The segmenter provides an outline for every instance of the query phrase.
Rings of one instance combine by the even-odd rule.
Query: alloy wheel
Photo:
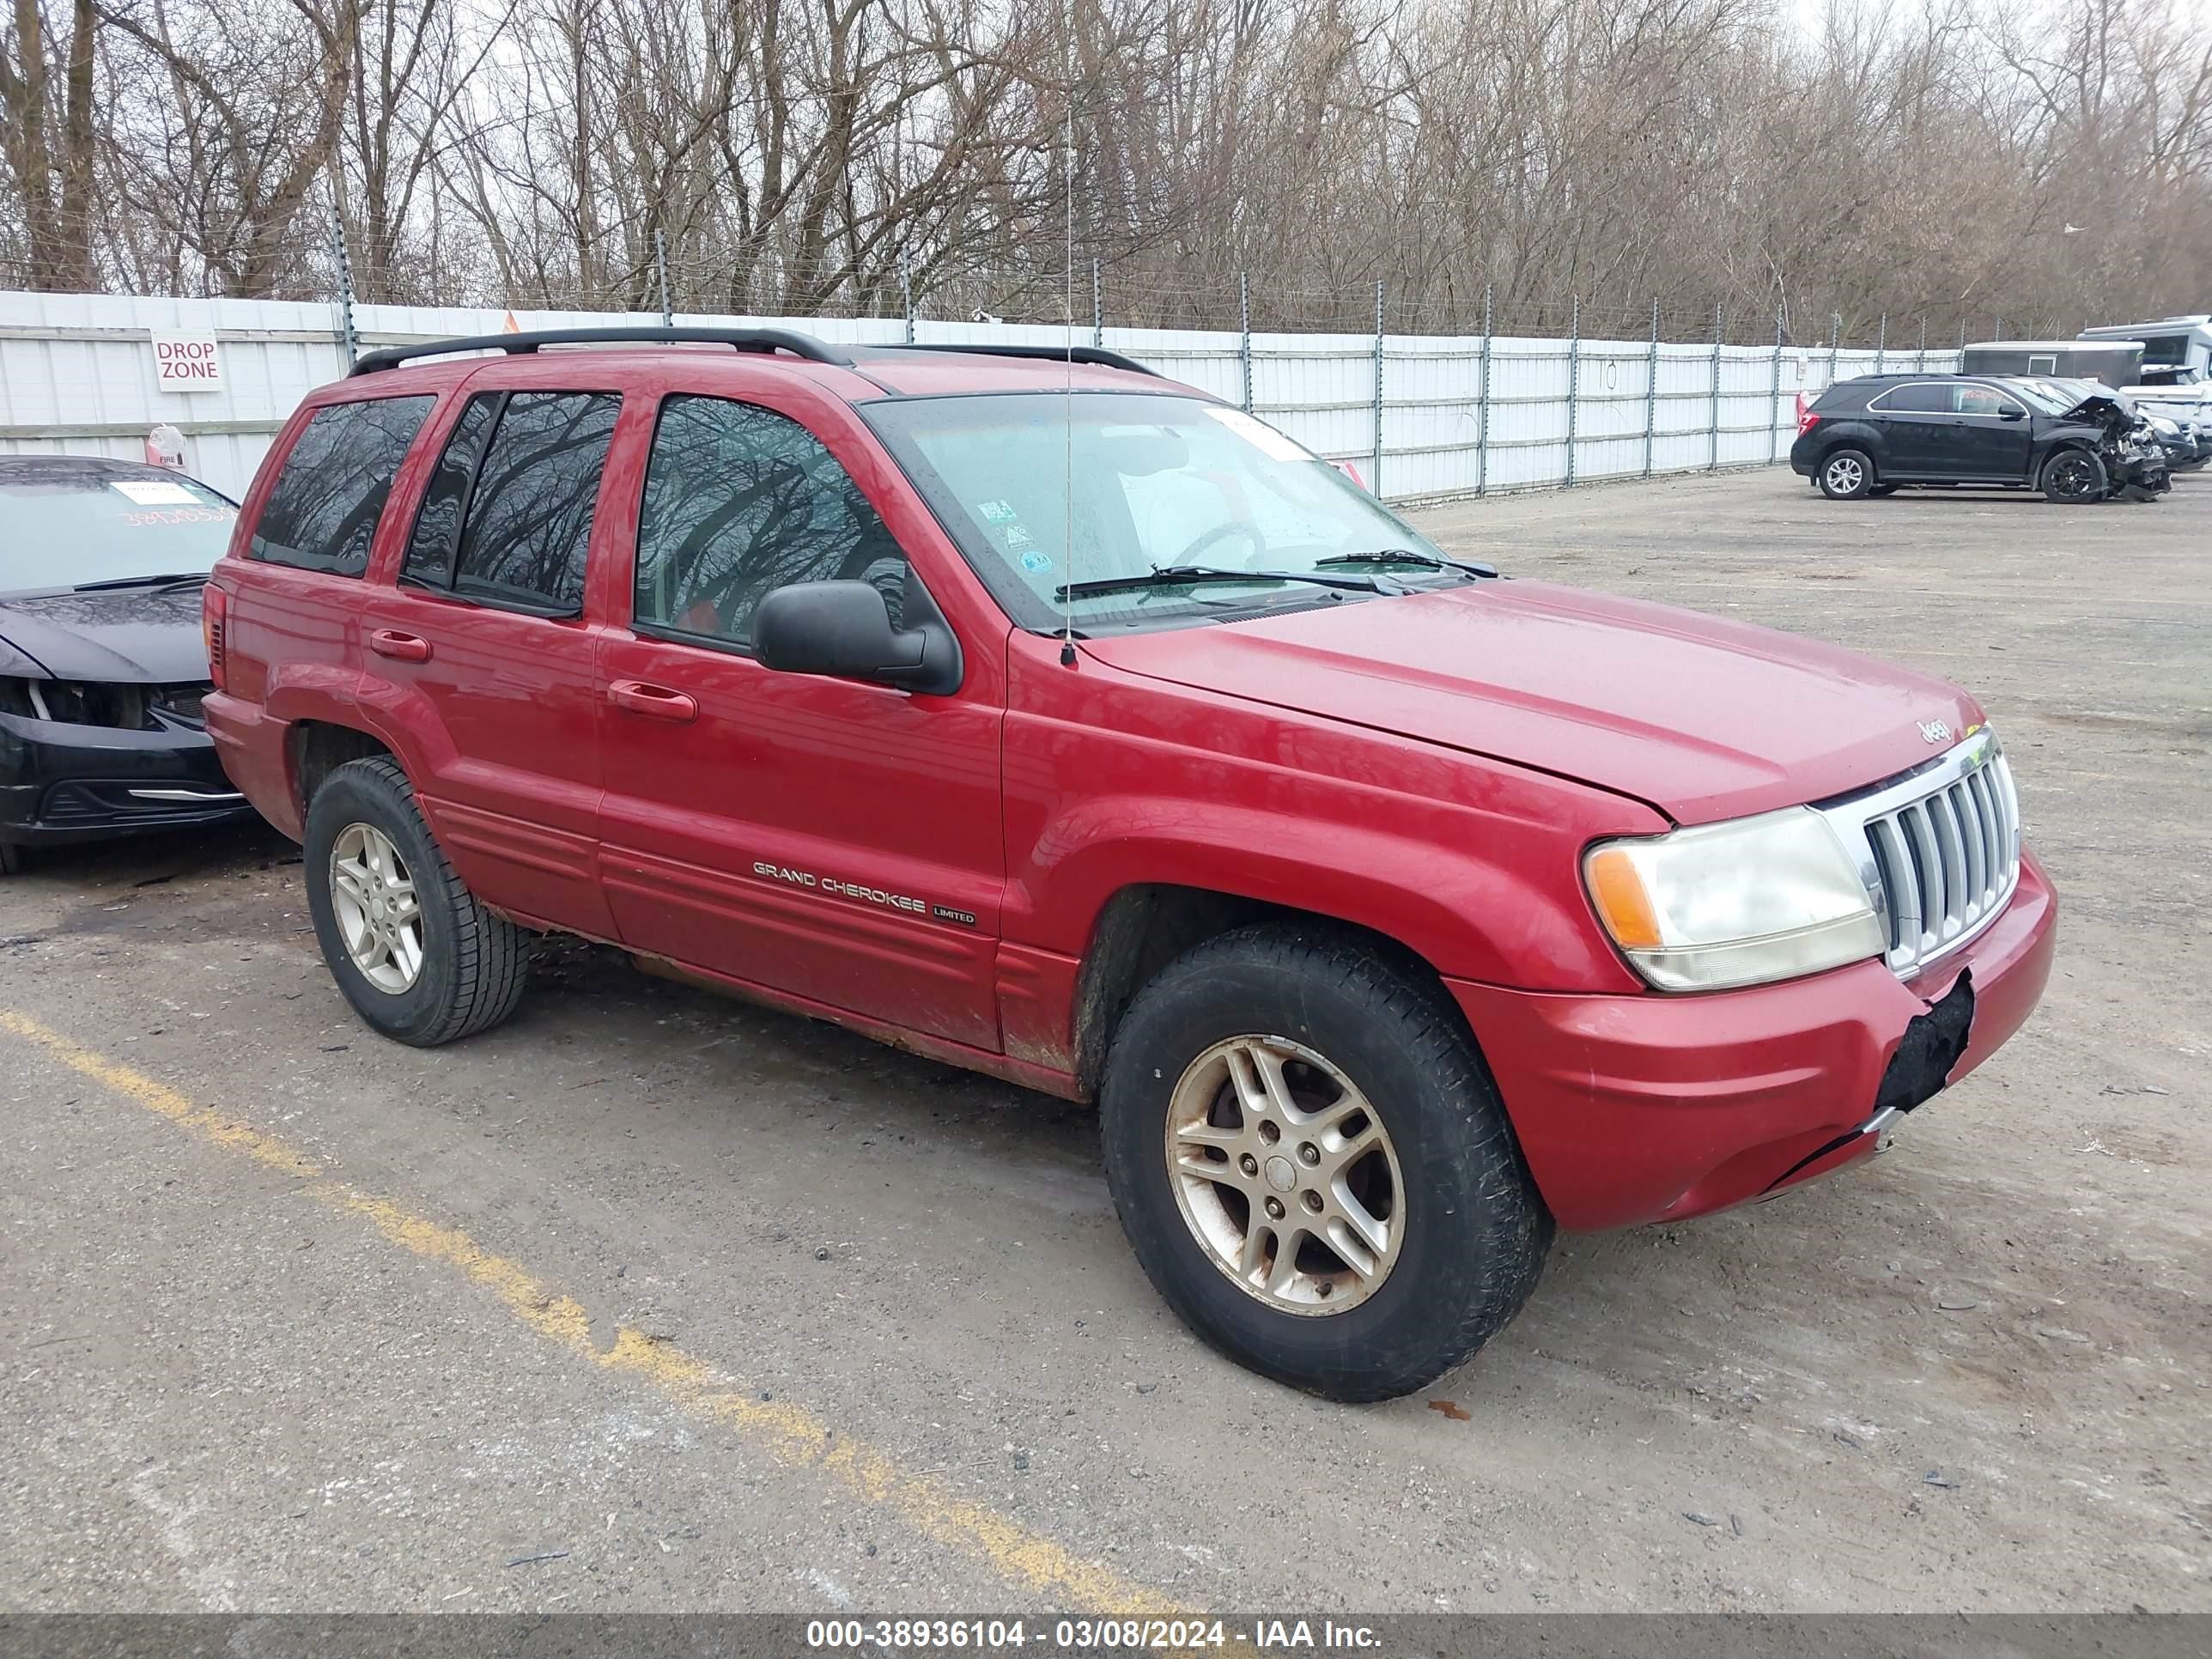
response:
[[[2049,477],[2048,493],[2069,501],[2085,500],[2097,487],[2097,469],[2091,459],[2079,452],[2074,452],[2059,457],[2051,465]]]
[[[1827,463],[1826,476],[1829,489],[1839,495],[1847,495],[1857,491],[1863,480],[1864,473],[1862,465],[1856,457],[1845,455],[1834,458]]]
[[[333,843],[330,867],[331,894],[341,939],[354,965],[369,983],[388,994],[401,995],[416,983],[424,961],[421,911],[412,876],[392,840],[372,823],[354,823],[340,832]]]
[[[1179,1208],[1189,1229],[1216,1267],[1254,1297],[1279,1311],[1307,1316],[1335,1314],[1354,1308],[1380,1288],[1397,1260],[1405,1227],[1405,1186],[1395,1152],[1379,1112],[1341,1070],[1316,1051],[1279,1036],[1243,1035],[1214,1044],[1191,1061],[1170,1097],[1164,1150]]]

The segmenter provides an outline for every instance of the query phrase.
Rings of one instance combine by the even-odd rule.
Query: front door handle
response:
[[[698,703],[693,696],[657,684],[629,679],[618,679],[609,684],[608,699],[617,707],[636,714],[675,723],[689,723],[697,719]]]
[[[371,650],[380,655],[401,661],[426,662],[431,655],[430,643],[420,636],[393,629],[378,629],[369,633],[368,641]]]

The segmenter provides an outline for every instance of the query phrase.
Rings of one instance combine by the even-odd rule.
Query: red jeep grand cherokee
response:
[[[309,907],[331,972],[366,1022],[401,1042],[434,1045],[486,1029],[516,1006],[533,930],[581,933],[657,967],[1101,1109],[1106,1171],[1127,1237],[1159,1291],[1196,1330],[1249,1367],[1344,1401],[1413,1391],[1471,1354],[1528,1297],[1553,1232],[1690,1217],[1771,1194],[1869,1153],[1894,1120],[1983,1060],[2026,1019],[2050,971],[2056,902],[2021,839],[2014,786],[1978,707],[1958,689],[1819,644],[1702,616],[1522,580],[1449,558],[1328,466],[1249,416],[1105,353],[833,347],[782,331],[653,330],[509,336],[378,353],[301,407],[272,447],[207,594],[211,729],[231,779],[305,848]]]

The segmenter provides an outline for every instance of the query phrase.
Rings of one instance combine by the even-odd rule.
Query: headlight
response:
[[[1641,975],[1664,991],[1717,989],[1790,978],[1881,955],[1887,942],[1856,868],[1826,819],[1808,807],[1795,807],[1753,817],[1677,830],[1664,836],[1599,842],[1584,857],[1585,881],[1600,921]]]

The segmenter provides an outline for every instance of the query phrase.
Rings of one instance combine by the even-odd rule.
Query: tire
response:
[[[1874,485],[1875,473],[1872,459],[1864,451],[1853,447],[1838,447],[1823,457],[1815,477],[1822,494],[1832,501],[1865,498]]]
[[[1896,483],[1883,483],[1871,486],[1866,492],[1869,497],[1879,498],[1885,498],[1895,494],[1903,486]]]
[[[1202,943],[1164,969],[1132,1002],[1108,1054],[1099,1097],[1106,1172],[1125,1233],[1156,1289],[1193,1330],[1239,1364],[1303,1390],[1347,1403],[1386,1400],[1419,1389],[1468,1358],[1517,1313],[1536,1283],[1554,1230],[1482,1060],[1445,994],[1358,941],[1326,929],[1270,927],[1243,929]],[[1242,1246],[1270,1198],[1284,1206],[1283,1226],[1305,1223],[1307,1203],[1332,1206],[1310,1224],[1347,1231],[1346,1188],[1371,1225],[1380,1212],[1388,1232],[1385,1251],[1365,1251],[1366,1272],[1312,1232],[1296,1239],[1286,1267],[1274,1235],[1257,1253],[1258,1281],[1239,1278]],[[1268,1141],[1269,1113],[1236,1107],[1237,1063],[1253,1080],[1255,1055],[1291,1098],[1277,1139]],[[1181,1175],[1170,1165],[1170,1124],[1195,1129],[1209,1146],[1178,1136],[1178,1156],[1216,1158],[1224,1179]],[[1326,1123],[1340,1112],[1354,1148],[1343,1154]],[[1226,1176],[1246,1154],[1268,1154],[1249,1175]]]
[[[2050,503],[2075,505],[2103,501],[2110,489],[2109,477],[2101,458],[2091,451],[2078,447],[2057,450],[2047,459],[2039,476],[2039,487]]]
[[[0,842],[0,878],[20,874],[25,869],[27,860],[26,848],[14,843]]]
[[[526,979],[529,935],[486,908],[461,882],[429,833],[405,774],[395,761],[381,757],[355,760],[334,769],[317,789],[307,815],[303,868],[312,920],[325,962],[344,995],[363,1021],[380,1034],[412,1046],[433,1047],[481,1032],[510,1016],[521,998]],[[341,873],[376,868],[374,838],[380,836],[386,852],[384,883],[371,900],[400,937],[408,925],[386,896],[410,884],[415,902],[412,951],[389,949],[380,966],[367,967],[347,937],[360,939],[368,902],[349,898]],[[353,915],[342,919],[341,908],[351,903]]]

